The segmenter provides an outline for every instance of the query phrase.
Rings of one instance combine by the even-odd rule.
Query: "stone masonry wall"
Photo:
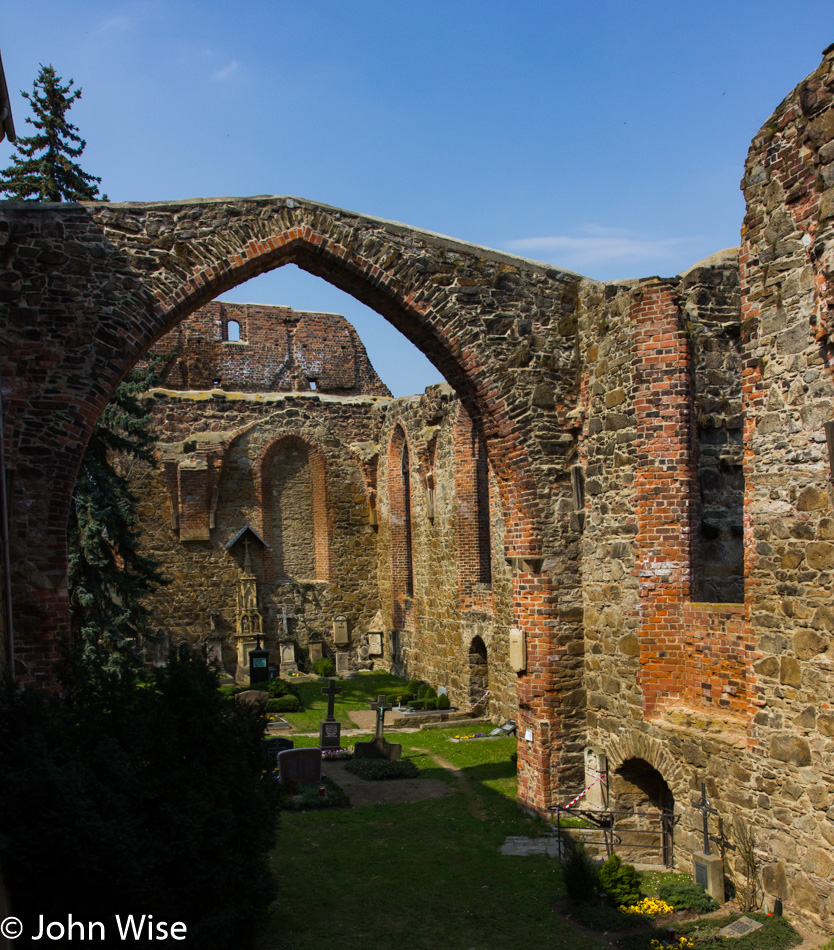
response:
[[[311,641],[323,642],[325,655],[333,655],[333,619],[345,615],[352,640],[348,652],[353,666],[367,657],[367,636],[380,605],[374,581],[377,561],[376,534],[369,523],[367,497],[360,465],[348,447],[365,437],[375,397],[338,397],[314,394],[235,394],[155,390],[147,397],[153,401],[155,426],[160,435],[160,468],[138,472],[132,485],[142,498],[143,545],[147,553],[158,559],[172,583],[154,594],[148,603],[159,626],[171,639],[198,642],[218,638],[224,641],[224,664],[230,675],[236,672],[234,645],[236,591],[243,567],[244,545],[226,548],[245,525],[254,528],[270,549],[253,542],[250,555],[257,578],[266,647],[275,656],[283,631],[282,609],[291,610],[290,635],[300,649],[308,649]],[[182,539],[176,527],[176,502],[166,484],[165,468],[187,466],[198,458],[202,448],[220,457],[213,525],[205,537]],[[276,531],[276,517],[271,498],[282,465],[291,455],[295,461],[290,482],[282,482],[296,502],[300,493],[308,507],[284,506],[283,535]],[[322,542],[313,525],[314,486],[307,457],[320,452],[327,519]],[[316,552],[317,539],[327,547],[326,576],[322,576]],[[271,474],[263,470],[277,444],[280,458]],[[287,559],[276,564],[275,552],[287,541]],[[212,497],[197,495],[197,502]]]
[[[831,336],[834,307],[834,47],[827,49],[820,67],[788,96],[752,141],[742,184],[747,202],[740,256],[744,355],[746,521],[745,525],[747,597],[760,654],[755,663],[759,709],[750,728],[747,773],[736,803],[754,826],[768,829],[760,838],[765,889],[819,920],[830,920],[834,912],[834,655],[832,593],[834,581],[834,515],[824,425],[834,418]]]
[[[487,650],[489,696],[477,710],[498,720],[517,716],[517,675],[509,668],[509,630],[512,625],[512,576],[504,555],[504,519],[498,492],[493,480],[489,510],[492,579],[489,585],[476,581],[474,563],[461,543],[461,520],[468,520],[469,495],[461,497],[458,465],[460,453],[471,446],[471,421],[448,386],[431,386],[423,396],[395,400],[386,407],[379,435],[379,586],[383,616],[388,636],[385,656],[392,670],[403,676],[426,679],[433,687],[446,686],[453,706],[470,709],[469,653],[473,639],[480,636]],[[389,490],[391,457],[388,447],[399,431],[407,439],[411,461],[411,503],[414,592],[401,623],[396,620],[392,544],[393,518]],[[476,584],[480,587],[477,602],[470,593]]]

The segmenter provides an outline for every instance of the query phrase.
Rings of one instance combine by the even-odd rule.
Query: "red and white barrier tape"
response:
[[[559,806],[563,809],[569,809],[588,793],[588,791],[605,778],[605,772],[597,777],[594,781],[576,796],[565,806]]]

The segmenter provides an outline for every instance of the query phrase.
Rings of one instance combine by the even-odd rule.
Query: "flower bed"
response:
[[[352,760],[354,756],[353,749],[343,749],[322,749],[322,760],[326,762],[331,761],[343,761]]]

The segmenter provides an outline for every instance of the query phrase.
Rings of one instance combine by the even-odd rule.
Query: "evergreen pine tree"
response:
[[[78,134],[77,128],[66,120],[66,114],[74,102],[81,97],[81,89],[73,90],[73,79],[64,85],[52,66],[42,66],[31,93],[21,92],[22,96],[29,102],[34,116],[25,120],[37,130],[34,136],[18,138],[12,166],[0,172],[0,190],[14,200],[32,200],[53,202],[95,200],[99,198],[98,184],[101,179],[84,172],[75,161],[83,153],[86,143]]]
[[[97,423],[87,447],[73,493],[68,522],[68,576],[73,637],[80,638],[87,661],[115,669],[138,660],[140,639],[149,635],[148,614],[140,598],[163,581],[154,562],[138,552],[139,521],[136,503],[121,469],[138,460],[153,463],[147,411],[137,396],[154,382],[153,366],[142,370],[134,369],[117,390]],[[73,79],[64,85],[52,66],[41,66],[32,94],[21,93],[30,103],[35,118],[26,118],[38,132],[35,136],[18,139],[12,166],[0,172],[0,190],[15,200],[54,201],[98,200],[100,179],[85,172],[75,162],[87,145],[65,115],[82,92],[73,88]]]
[[[103,411],[85,451],[71,501],[68,523],[68,577],[72,632],[82,640],[88,661],[115,669],[139,661],[142,641],[152,638],[148,612],[141,602],[142,596],[166,581],[157,571],[157,563],[138,550],[140,527],[136,498],[130,490],[124,470],[137,461],[154,464],[151,446],[153,439],[148,426],[148,410],[137,395],[154,383],[153,365],[149,368],[131,370]]]

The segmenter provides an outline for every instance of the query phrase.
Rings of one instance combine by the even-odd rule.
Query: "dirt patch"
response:
[[[348,714],[351,720],[356,724],[358,728],[370,731],[375,731],[377,715],[376,711],[372,710],[350,710]]]
[[[426,778],[369,781],[347,771],[344,763],[332,762],[322,764],[322,772],[339,786],[348,794],[352,807],[381,803],[402,803],[417,802],[441,797],[452,793],[455,788],[442,780]]]

